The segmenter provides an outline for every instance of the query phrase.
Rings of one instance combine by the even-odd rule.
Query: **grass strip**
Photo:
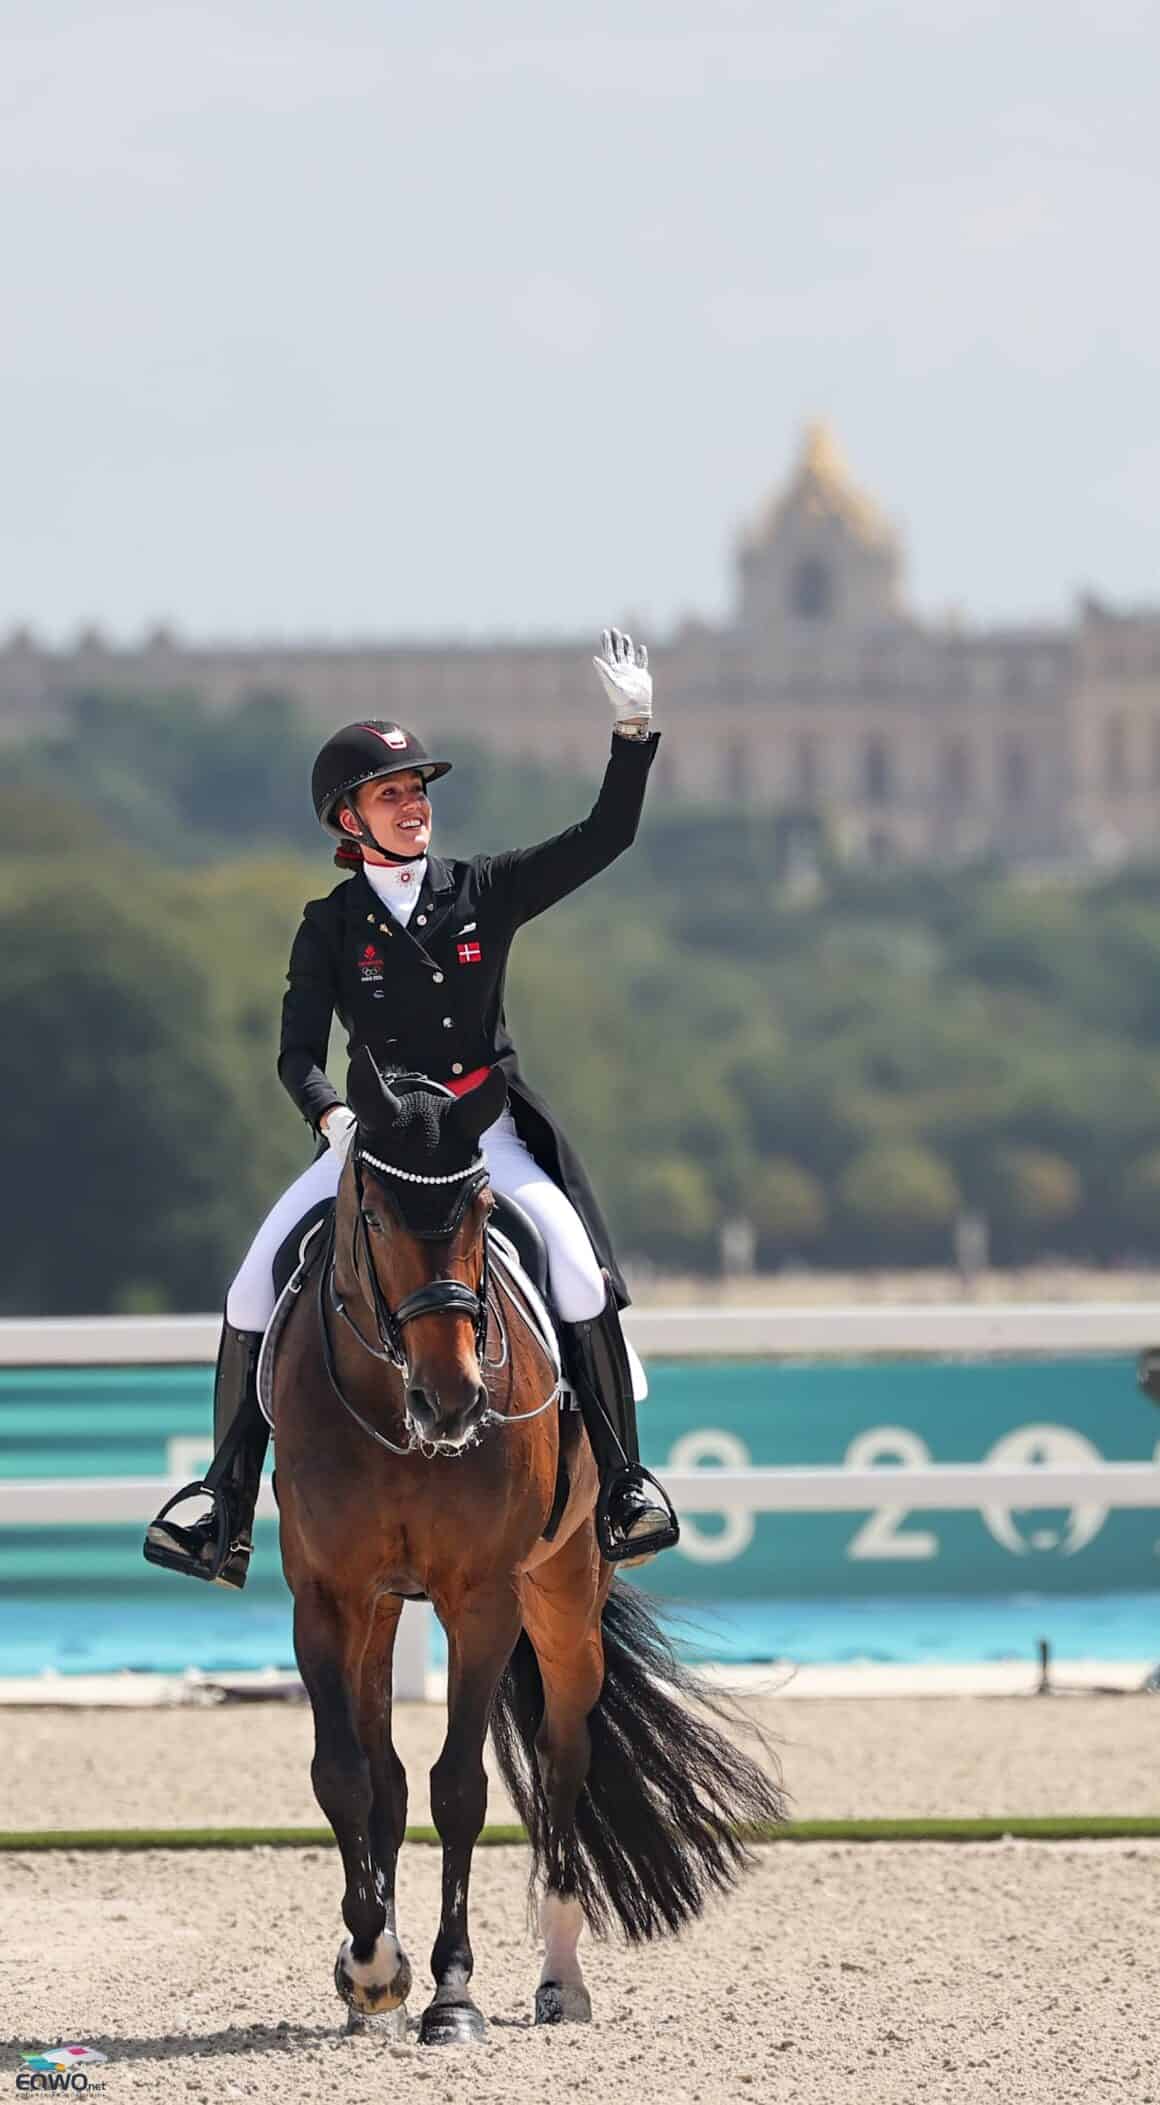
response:
[[[799,1821],[783,1827],[764,1825],[747,1831],[747,1838],[757,1843],[859,1843],[904,1842],[974,1843],[1009,1839],[1038,1841],[1160,1839],[1160,1815],[1079,1815],[964,1818],[915,1818]],[[169,1828],[0,1831],[0,1852],[57,1851],[121,1851],[333,1847],[335,1841],[329,1828],[287,1827]],[[516,1846],[527,1840],[523,1828],[516,1825],[492,1825],[481,1833],[478,1846]],[[433,1826],[409,1827],[406,1839],[413,1844],[436,1845],[439,1839]]]

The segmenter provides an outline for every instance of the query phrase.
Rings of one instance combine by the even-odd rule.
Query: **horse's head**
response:
[[[488,1398],[480,1362],[486,1326],[485,1222],[493,1204],[478,1138],[499,1115],[506,1100],[506,1078],[496,1066],[480,1085],[459,1097],[420,1074],[381,1075],[368,1051],[360,1047],[352,1058],[347,1092],[358,1123],[349,1163],[352,1246],[366,1258],[356,1269],[381,1337],[403,1366],[408,1420],[423,1441],[457,1450],[469,1441],[487,1409]]]

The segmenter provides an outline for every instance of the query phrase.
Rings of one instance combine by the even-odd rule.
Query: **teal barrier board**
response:
[[[1079,1464],[1104,1460],[1151,1461],[1160,1450],[1160,1414],[1137,1390],[1130,1358],[1112,1356],[1020,1361],[651,1362],[651,1394],[640,1413],[645,1460],[658,1469],[757,1465],[916,1465],[927,1461]],[[1053,1594],[1160,1591],[1160,1510],[1112,1511],[1087,1504],[1070,1510],[1018,1512],[987,1506],[976,1512],[688,1516],[681,1547],[642,1579],[652,1590],[692,1601]],[[0,1369],[0,1473],[5,1479],[196,1475],[207,1459],[212,1370],[188,1368]],[[183,1583],[142,1563],[137,1528],[13,1528],[0,1531],[0,1592],[122,1594]],[[262,1524],[248,1595],[281,1588],[274,1521]]]

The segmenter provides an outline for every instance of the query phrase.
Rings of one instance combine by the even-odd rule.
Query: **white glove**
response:
[[[344,1104],[332,1108],[326,1117],[325,1136],[331,1149],[344,1160],[349,1151],[357,1121],[354,1113]]]
[[[602,652],[592,660],[616,713],[616,723],[648,723],[652,714],[652,679],[648,669],[648,652],[644,645],[634,645],[631,637],[614,629],[606,629],[602,634]]]

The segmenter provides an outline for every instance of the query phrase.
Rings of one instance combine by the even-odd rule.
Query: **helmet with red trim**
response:
[[[387,720],[369,720],[342,727],[329,738],[316,758],[312,772],[312,797],[317,817],[325,829],[346,842],[350,837],[338,821],[338,808],[344,798],[369,781],[400,772],[420,771],[426,783],[449,772],[453,763],[431,757],[415,734]]]

